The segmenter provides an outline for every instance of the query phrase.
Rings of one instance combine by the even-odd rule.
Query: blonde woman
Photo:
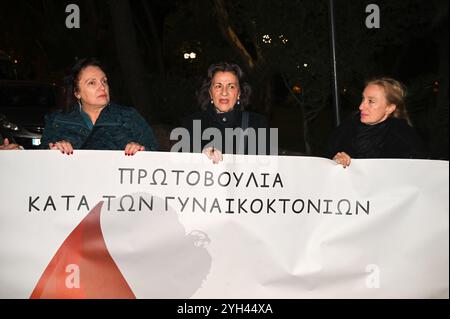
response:
[[[426,158],[426,153],[423,143],[411,125],[405,106],[406,89],[399,81],[385,76],[367,81],[362,96],[362,100],[357,114],[339,126],[329,140],[326,156],[332,159],[345,167],[350,165],[352,158]]]

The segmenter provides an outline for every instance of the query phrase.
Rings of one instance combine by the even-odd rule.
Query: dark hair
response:
[[[79,59],[72,67],[69,74],[64,78],[64,104],[63,106],[65,110],[70,110],[74,106],[77,101],[76,97],[74,95],[79,89],[78,83],[79,83],[81,73],[86,67],[93,66],[100,68],[105,74],[105,68],[99,60],[93,57],[89,57],[87,58]]]
[[[251,88],[249,84],[245,80],[245,75],[241,68],[237,64],[225,62],[221,62],[219,63],[213,64],[209,67],[207,72],[207,76],[204,80],[201,87],[197,93],[197,99],[201,109],[206,110],[211,101],[209,92],[213,77],[218,72],[230,72],[236,75],[238,82],[240,91],[239,104],[240,109],[242,112],[249,103],[251,92]]]
[[[390,104],[396,105],[396,109],[390,116],[397,118],[405,119],[410,126],[412,126],[411,122],[406,109],[405,101],[406,93],[406,89],[405,85],[398,81],[392,78],[386,77],[378,77],[367,80],[365,84],[366,87],[371,84],[376,85],[383,88],[387,102]]]

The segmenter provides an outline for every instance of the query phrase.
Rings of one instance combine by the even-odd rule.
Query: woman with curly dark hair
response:
[[[234,154],[269,154],[270,150],[268,141],[270,140],[267,119],[258,113],[248,112],[244,109],[249,103],[251,92],[251,87],[245,80],[245,76],[241,68],[236,64],[225,62],[210,65],[208,69],[207,76],[197,94],[198,103],[202,111],[192,115],[184,120],[183,125],[190,133],[190,152],[203,152],[216,163],[221,160],[223,153]],[[201,132],[201,140],[197,140],[199,136],[196,132]]]

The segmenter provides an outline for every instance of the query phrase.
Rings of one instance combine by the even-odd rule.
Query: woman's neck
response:
[[[83,104],[81,108],[87,114],[91,120],[93,124],[95,124],[101,112],[106,106],[107,105],[100,107]]]
[[[217,114],[220,114],[232,112],[234,109],[235,108],[232,108],[226,111],[224,111],[218,110],[220,109],[215,106],[213,106],[213,108]]]

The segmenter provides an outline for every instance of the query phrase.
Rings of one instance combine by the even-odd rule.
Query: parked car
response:
[[[55,109],[57,105],[57,97],[58,91],[56,86],[48,83],[12,80],[0,80],[0,117],[1,135],[8,138],[13,142],[20,144],[26,149],[35,149],[39,147],[41,138],[45,123],[45,115]]]
[[[19,126],[16,124],[9,121],[4,114],[0,114],[0,144],[3,143],[4,138],[8,138],[10,143],[15,143],[19,144],[25,148],[30,149],[38,148],[39,147],[42,135],[41,133],[35,133],[31,132],[24,128]]]

